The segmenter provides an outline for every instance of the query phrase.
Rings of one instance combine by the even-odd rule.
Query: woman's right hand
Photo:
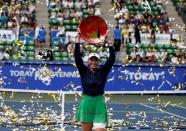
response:
[[[77,28],[77,34],[75,39],[75,43],[80,43],[80,38],[81,40],[80,35],[80,28]]]

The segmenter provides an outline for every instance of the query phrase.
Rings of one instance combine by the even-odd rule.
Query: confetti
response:
[[[163,107],[166,108],[170,103],[171,105],[171,101],[168,101]]]

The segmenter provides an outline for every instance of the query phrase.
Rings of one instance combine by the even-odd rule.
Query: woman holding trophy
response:
[[[108,44],[109,52],[110,54],[105,63],[101,67],[100,62],[100,56],[96,53],[90,53],[88,57],[88,63],[89,64],[85,65],[81,56],[80,49],[80,37],[84,40],[91,44],[95,45],[97,48],[104,44],[106,38],[108,34],[108,30],[105,21],[101,18],[97,16],[90,16],[86,18],[80,23],[80,24],[78,32],[79,32],[79,34],[76,39],[75,52],[74,51],[75,62],[80,75],[83,91],[82,99],[80,103],[79,108],[77,111],[76,117],[77,121],[81,123],[82,131],[93,131],[91,130],[100,131],[106,131],[106,125],[108,121],[106,103],[105,104],[104,94],[104,90],[105,84],[107,80],[107,77],[115,61],[115,52],[113,46],[113,40],[108,40]]]

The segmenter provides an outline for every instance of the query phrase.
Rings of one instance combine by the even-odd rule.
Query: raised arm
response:
[[[81,38],[76,38],[79,40],[76,40],[75,51],[74,53],[75,63],[77,67],[80,74],[82,74],[84,69],[85,69],[86,66],[84,64],[80,51],[80,40],[79,39]],[[78,35],[77,37],[79,37]]]
[[[103,66],[103,69],[107,71],[111,71],[110,70],[112,67],[115,61],[115,52],[113,46],[113,40],[109,40],[108,42],[109,46],[109,54],[110,54],[108,58]]]

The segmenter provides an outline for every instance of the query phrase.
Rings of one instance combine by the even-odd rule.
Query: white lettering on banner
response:
[[[78,71],[68,72],[60,71],[62,72],[52,72],[53,75],[57,77],[79,77],[79,75]]]
[[[38,80],[41,74],[41,72],[39,71],[34,71],[36,70],[31,71],[29,70],[25,71],[21,70],[10,70],[10,75],[13,77],[34,77],[35,80]],[[63,71],[59,72],[57,71],[55,72],[51,71],[52,76],[57,77],[61,77],[59,78],[64,77],[68,77],[68,78],[70,77],[74,78],[78,78],[79,76],[79,75],[78,71],[66,71],[68,72]]]
[[[16,40],[16,34],[11,30],[0,30],[0,39],[5,41],[9,40],[7,41]]]
[[[14,70],[10,70],[10,75],[16,77],[29,77],[33,76],[33,71],[26,71]]]
[[[78,71],[72,71],[74,72],[70,71],[66,72],[65,71],[57,72],[58,71],[55,72],[51,71],[51,73],[53,77],[60,77],[58,78],[67,77],[69,78],[70,77],[74,78],[78,78],[79,76],[79,75]],[[36,71],[35,74],[35,80],[37,80],[40,76],[41,71],[40,73],[40,71]]]
[[[164,75],[164,71],[156,73],[157,72],[146,73],[148,72],[130,72],[127,70],[120,72],[123,73],[126,75],[128,75],[130,80],[148,80],[152,81],[155,80],[159,80],[161,75],[162,77]]]

